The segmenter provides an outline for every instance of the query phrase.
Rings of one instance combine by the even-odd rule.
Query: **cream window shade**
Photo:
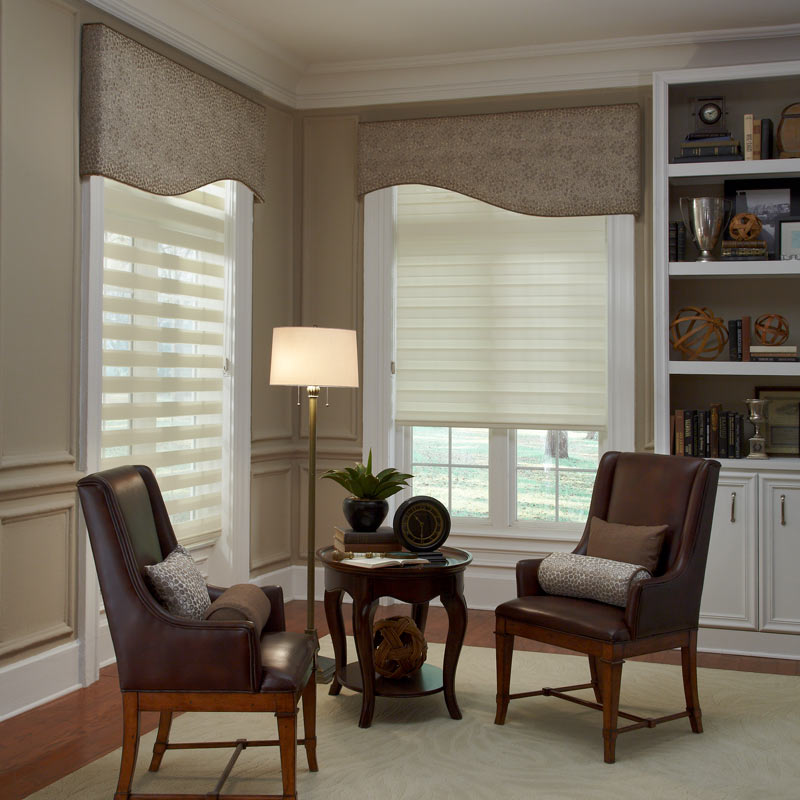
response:
[[[413,185],[398,187],[396,245],[397,271],[396,304],[396,421],[402,425],[444,425],[605,431],[607,421],[607,242],[605,217],[537,218],[506,211],[443,189]]]
[[[223,374],[225,316],[225,182],[219,182],[175,198],[152,195],[107,179],[104,183],[104,230],[101,469],[132,463],[149,465],[156,473],[177,537],[184,540],[218,534],[221,529]]]

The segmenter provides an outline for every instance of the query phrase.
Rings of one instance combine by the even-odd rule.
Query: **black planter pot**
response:
[[[343,513],[353,531],[366,532],[375,532],[388,514],[388,502],[384,500],[358,499],[354,497],[348,497],[343,500]]]

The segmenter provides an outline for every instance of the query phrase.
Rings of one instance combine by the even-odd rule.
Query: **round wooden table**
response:
[[[462,715],[456,700],[454,684],[456,669],[466,630],[467,609],[463,594],[464,571],[473,558],[466,550],[444,547],[440,549],[448,560],[447,565],[433,565],[366,568],[350,565],[347,560],[337,561],[333,558],[334,547],[325,547],[316,552],[325,569],[325,611],[335,653],[336,671],[329,694],[338,695],[342,686],[364,693],[359,726],[365,729],[371,725],[376,696],[397,697],[419,697],[443,691],[447,708],[452,719],[460,719]],[[373,621],[379,597],[388,596],[412,604],[412,617],[424,635],[429,600],[439,597],[448,614],[448,631],[442,669],[426,663],[414,675],[400,679],[387,679],[376,674],[373,659]],[[353,625],[358,661],[348,665],[342,605],[344,591],[353,598]]]

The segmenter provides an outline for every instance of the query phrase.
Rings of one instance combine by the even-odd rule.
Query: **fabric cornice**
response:
[[[358,165],[358,195],[394,185],[425,184],[451,190],[515,212],[539,216],[585,216],[641,213],[641,111],[637,104],[612,105],[365,123],[359,124]]]
[[[179,195],[221,179],[237,180],[248,186],[261,202],[265,195],[266,113],[264,108],[100,23],[83,26],[81,66],[80,175],[101,175],[157,195]]]

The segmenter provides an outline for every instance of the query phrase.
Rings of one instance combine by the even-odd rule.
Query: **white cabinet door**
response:
[[[722,472],[719,479],[700,614],[700,625],[712,627],[757,630],[757,477],[754,473]]]
[[[761,543],[760,548],[760,628],[765,631],[789,633],[800,633],[800,480],[796,475],[779,474],[761,476],[760,508]]]

